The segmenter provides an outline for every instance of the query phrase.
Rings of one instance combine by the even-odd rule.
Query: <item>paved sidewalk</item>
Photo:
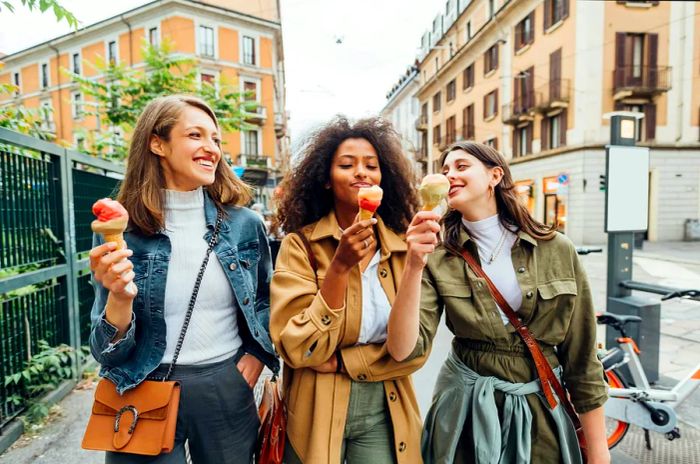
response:
[[[22,439],[0,457],[0,464],[97,464],[103,462],[103,453],[80,450],[80,442],[89,415],[94,389],[75,390],[60,403],[62,410],[61,416],[54,421],[36,438]],[[700,362],[700,302],[686,300],[663,302],[661,308],[661,345],[660,358],[661,384],[671,386]],[[642,432],[632,427],[628,435],[613,452],[613,462],[617,464],[662,463],[700,463],[700,398],[699,389],[678,408],[678,415],[682,421],[681,430],[682,438],[673,442],[666,441],[660,434],[652,434],[653,451],[645,450]],[[700,243],[684,242],[645,243],[643,250],[634,252],[634,280],[669,285],[680,282],[696,288],[700,287]],[[434,382],[450,344],[451,334],[442,326],[436,338],[430,360],[414,377],[419,403],[423,414],[428,410]],[[606,268],[607,259],[604,252],[581,257],[589,277],[596,307],[605,308]],[[658,300],[658,296],[634,292],[638,295]]]

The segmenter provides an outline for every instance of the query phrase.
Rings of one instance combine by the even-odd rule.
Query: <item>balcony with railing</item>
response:
[[[528,92],[514,99],[509,103],[502,106],[502,119],[504,123],[514,125],[521,122],[534,120],[534,112],[536,99],[536,92]]]
[[[271,158],[266,155],[250,153],[240,153],[238,160],[239,164],[247,167],[254,168],[266,168],[270,167]]]
[[[253,109],[245,109],[244,107],[243,114],[244,120],[249,123],[259,125],[263,125],[267,119],[266,108],[263,106],[258,106]]]
[[[286,131],[285,114],[281,112],[275,112],[274,117],[274,123],[275,131],[277,138],[282,137],[286,135]]]
[[[535,92],[535,109],[540,112],[547,112],[554,109],[561,108],[566,108],[569,106],[570,98],[570,79],[559,79],[551,81],[537,89]]]
[[[427,131],[428,129],[428,119],[427,115],[423,114],[416,119],[415,126],[417,131]]]
[[[618,67],[613,72],[613,91],[614,99],[617,100],[631,96],[648,97],[671,90],[671,67],[667,66],[640,66],[632,65]]]

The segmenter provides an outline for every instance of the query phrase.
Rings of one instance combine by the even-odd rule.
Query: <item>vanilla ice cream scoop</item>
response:
[[[364,187],[359,189],[358,196],[358,203],[360,210],[360,220],[368,219],[372,217],[380,205],[383,195],[383,190],[378,185],[374,185],[371,187]]]
[[[423,203],[423,211],[429,211],[437,207],[442,200],[448,193],[450,186],[449,180],[442,174],[429,174],[424,177],[419,188],[419,193]]]

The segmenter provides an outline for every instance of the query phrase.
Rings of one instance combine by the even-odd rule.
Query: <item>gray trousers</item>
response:
[[[176,365],[170,379],[179,381],[181,385],[181,395],[178,414],[174,448],[172,452],[155,456],[145,456],[122,453],[106,452],[105,464],[186,464],[185,446],[187,440],[193,464],[243,464],[252,462],[259,424],[253,392],[236,367],[237,362],[244,353],[241,351],[228,360],[216,363],[192,366],[182,366]],[[164,375],[167,371],[167,365],[160,365],[152,376]]]

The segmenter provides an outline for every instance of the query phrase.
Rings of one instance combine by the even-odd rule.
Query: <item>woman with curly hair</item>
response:
[[[413,282],[413,288],[401,284],[404,270],[422,263],[425,255],[435,248],[439,217],[433,212],[421,212],[413,216],[418,203],[410,168],[391,124],[378,118],[363,119],[353,124],[343,117],[337,117],[310,137],[302,153],[302,158],[286,180],[277,218],[287,235],[282,243],[271,285],[271,336],[285,364],[284,378],[288,417],[288,439],[285,459],[286,463],[420,463],[421,420],[409,375],[424,363],[427,353],[408,362],[395,362],[386,349],[387,326],[393,302],[399,292],[419,292],[419,282]],[[360,188],[380,185],[385,195],[374,219],[360,220],[358,214],[358,192]]]

